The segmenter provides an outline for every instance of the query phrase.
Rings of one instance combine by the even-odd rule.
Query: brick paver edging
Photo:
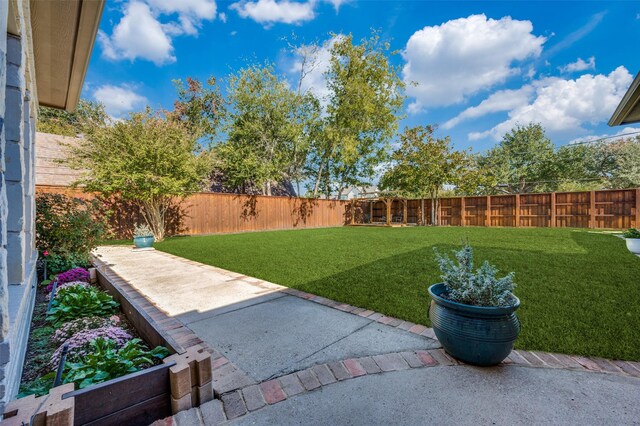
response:
[[[219,423],[238,418],[249,413],[286,400],[291,397],[316,390],[339,382],[369,375],[421,368],[458,366],[464,364],[452,358],[442,349],[419,351],[409,351],[348,359],[321,364],[276,378],[225,393],[220,396],[221,401],[214,401]],[[507,359],[502,363],[500,367],[521,366],[540,368],[559,368],[580,371],[592,371],[640,378],[640,363],[612,361],[601,359],[592,359],[540,352],[513,351]],[[201,407],[182,412],[175,416],[153,423],[157,426],[177,425],[215,424],[205,422],[205,413],[213,409],[205,405]]]

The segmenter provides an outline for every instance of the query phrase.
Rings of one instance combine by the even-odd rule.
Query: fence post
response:
[[[550,205],[551,203],[550,212],[550,227],[556,227],[556,194],[557,193],[553,192],[550,195]]]
[[[351,225],[354,225],[355,223],[355,200],[352,200],[351,203]]]
[[[520,194],[516,192],[515,197],[515,222],[514,226],[519,228],[520,224]]]
[[[635,227],[640,229],[640,188],[638,188],[637,190],[636,188],[635,201],[636,212],[635,219]]]
[[[369,223],[373,223],[373,209],[374,201],[369,201],[369,206],[370,214]]]
[[[387,211],[386,218],[386,222],[387,226],[390,226],[391,224],[391,205],[393,202],[393,200],[386,199],[385,201],[386,205],[386,213]]]
[[[596,210],[595,197],[596,191],[590,191],[590,227],[591,229],[595,229],[597,224],[596,220]]]
[[[464,227],[465,225],[465,212],[466,206],[465,197],[463,197],[465,196],[461,197],[460,210],[460,225]]]
[[[407,203],[408,205],[408,200],[406,199],[404,199],[403,204],[403,224],[406,225],[407,223],[407,217],[408,211],[407,213],[408,208]]]
[[[491,227],[492,226],[491,219],[491,197],[492,196],[488,195],[486,197],[486,217],[485,215],[486,225],[487,227]]]

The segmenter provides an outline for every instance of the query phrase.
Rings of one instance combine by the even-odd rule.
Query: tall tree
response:
[[[431,199],[431,224],[438,225],[439,195],[445,184],[455,185],[459,183],[464,170],[470,163],[471,159],[467,152],[453,150],[449,138],[434,138],[433,134],[434,130],[433,126],[428,125],[406,128],[400,136],[400,145],[391,155],[393,165],[381,178],[380,185],[383,189],[399,191],[404,194],[417,196],[423,199],[427,197]],[[422,222],[424,225],[424,205],[422,205]]]
[[[274,183],[292,179],[301,179],[302,166],[306,161],[308,150],[308,136],[311,125],[319,114],[318,102],[309,94],[301,95],[291,90],[287,83],[276,75],[273,65],[267,64],[263,66],[253,65],[240,70],[229,78],[228,99],[230,106],[225,128],[229,140],[216,147],[216,155],[219,160],[219,166],[223,171],[230,185],[242,187],[248,184],[262,187],[264,194],[271,195],[271,188]]]
[[[310,165],[313,175],[313,196],[317,196],[323,183],[327,187],[334,181],[339,197],[346,186],[364,184],[373,177],[377,166],[384,158],[388,141],[396,133],[400,112],[404,99],[404,84],[399,76],[399,69],[391,64],[388,55],[390,47],[388,42],[382,42],[377,34],[373,34],[370,38],[362,40],[360,44],[354,44],[352,35],[345,36],[335,35],[333,43],[330,48],[330,63],[325,75],[329,92],[322,132],[314,141]],[[324,193],[331,190],[325,187]]]
[[[497,182],[497,191],[507,193],[525,193],[544,188],[544,184],[555,179],[554,166],[554,147],[550,140],[546,137],[544,128],[539,123],[531,123],[525,126],[518,125],[505,135],[499,144],[491,150],[484,156],[480,158],[480,165],[491,173]]]
[[[147,224],[151,227],[157,240],[164,239],[166,213],[176,198],[180,198],[200,189],[200,185],[210,169],[210,164],[206,153],[200,152],[200,146],[194,137],[187,132],[183,126],[148,108],[145,111],[131,114],[128,118],[114,122],[112,126],[95,126],[88,131],[85,138],[79,140],[77,144],[69,145],[71,155],[68,161],[72,167],[88,171],[75,183],[87,186],[86,190],[99,193],[106,197],[117,196],[121,199],[137,203]]]

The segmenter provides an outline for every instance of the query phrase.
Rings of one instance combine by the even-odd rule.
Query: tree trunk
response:
[[[321,179],[324,167],[324,162],[322,162],[319,166],[317,175],[315,181],[313,194],[313,198],[317,198],[318,193]]]
[[[142,204],[142,214],[147,224],[153,232],[155,240],[159,242],[163,240],[165,235],[165,224],[164,215],[165,208],[162,200],[153,200]]]

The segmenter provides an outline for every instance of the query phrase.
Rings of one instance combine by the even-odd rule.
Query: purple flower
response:
[[[129,333],[120,327],[112,326],[108,326],[100,328],[80,331],[76,333],[71,337],[64,341],[53,354],[50,362],[51,368],[56,368],[60,360],[62,354],[63,346],[68,343],[68,354],[67,356],[69,360],[77,360],[86,355],[91,341],[101,337],[107,339],[113,340],[118,348],[120,348],[133,338]]]
[[[61,327],[55,331],[52,337],[52,342],[57,346],[59,346],[76,333],[93,329],[103,328],[116,325],[120,322],[120,318],[115,315],[109,318],[103,318],[98,316],[88,317],[83,317],[72,320],[61,325]]]
[[[90,277],[89,273],[86,269],[82,268],[75,268],[57,275],[56,279],[59,285],[71,282],[80,281],[88,283],[90,282]],[[53,285],[53,280],[47,287],[47,291],[51,292]]]

